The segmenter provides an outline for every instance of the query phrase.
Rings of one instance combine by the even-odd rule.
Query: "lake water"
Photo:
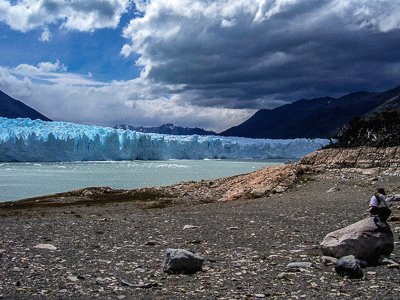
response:
[[[213,179],[251,172],[266,166],[282,164],[284,160],[246,160],[174,160],[170,161],[120,161],[49,163],[0,163],[0,202],[56,193],[92,186],[106,186],[114,188],[129,189],[153,186],[169,185],[182,181],[209,179]]]

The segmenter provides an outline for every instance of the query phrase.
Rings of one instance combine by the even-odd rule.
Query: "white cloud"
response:
[[[129,56],[133,51],[132,47],[130,45],[126,44],[124,46],[123,44],[122,50],[121,48],[120,55],[121,55],[125,57],[129,57]]]
[[[232,27],[236,25],[236,20],[234,19],[230,20],[224,19],[221,21],[221,27],[228,28]]]
[[[37,65],[38,69],[38,71],[43,72],[47,72],[64,71],[62,72],[67,71],[67,67],[58,60],[54,63],[48,62],[41,62]]]
[[[71,0],[67,1],[49,0],[22,0],[12,1],[0,0],[0,20],[9,25],[12,29],[25,32],[51,24],[57,23],[61,23],[61,27],[68,30],[89,31],[93,31],[100,28],[117,28],[122,14],[126,12],[130,4],[130,0]],[[42,40],[48,37],[46,29],[42,35]]]
[[[77,74],[67,72],[67,67],[58,60],[54,63],[50,62],[41,62],[35,66],[27,64],[21,64],[13,68],[6,69],[10,74],[19,78],[25,78],[30,80],[34,82],[40,82],[47,85],[69,85],[92,86],[104,86],[106,83],[99,82],[91,79],[90,75],[85,76]]]
[[[47,42],[51,40],[52,35],[48,28],[46,27],[41,34],[40,38],[38,39],[43,42]]]
[[[203,107],[188,104],[182,100],[180,95],[171,96],[172,90],[177,86],[167,86],[159,84],[140,78],[127,81],[114,81],[110,83],[105,83],[96,81],[87,76],[67,72],[67,67],[58,61],[54,63],[46,62],[40,63],[36,66],[24,64],[11,69],[0,67],[0,89],[30,106],[52,119],[70,121],[80,123],[110,126],[123,123],[133,125],[157,126],[166,123],[173,123],[183,126],[195,126],[220,131],[242,122],[252,114],[254,110],[236,110],[223,108]]]

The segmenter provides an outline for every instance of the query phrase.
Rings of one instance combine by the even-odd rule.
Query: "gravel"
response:
[[[308,175],[285,192],[275,194],[270,197],[221,203],[217,202],[191,204],[183,203],[160,208],[156,205],[145,207],[129,201],[94,205],[81,205],[16,209],[0,208],[0,299],[302,299],[396,299],[400,294],[400,269],[387,264],[364,269],[364,278],[354,280],[337,276],[332,264],[325,264],[319,249],[319,244],[327,233],[348,225],[367,216],[367,206],[375,187],[383,187],[389,192],[397,194],[400,190],[399,176],[371,176],[340,170]],[[164,253],[167,248],[180,248],[194,252],[204,258],[203,270],[191,275],[164,274],[162,267]],[[399,241],[400,225],[400,206],[395,205],[389,223],[395,235],[395,248],[390,258],[396,264],[400,259]],[[289,263],[309,263],[313,268],[287,268]]]

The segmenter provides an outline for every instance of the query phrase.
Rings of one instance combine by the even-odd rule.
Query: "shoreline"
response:
[[[266,166],[284,164],[285,160],[271,159],[269,160],[219,160],[215,161],[203,160],[146,161],[106,162],[53,163],[31,163],[27,165],[23,163],[0,165],[0,180],[3,184],[3,192],[0,196],[0,202],[18,201],[30,198],[38,198],[55,194],[67,193],[71,191],[91,187],[109,187],[116,190],[121,189],[128,190],[172,185],[180,182],[208,180],[249,173]]]

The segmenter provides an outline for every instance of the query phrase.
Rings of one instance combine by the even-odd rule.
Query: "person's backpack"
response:
[[[391,211],[389,207],[387,205],[386,201],[384,201],[385,206],[383,207],[379,207],[378,214],[380,220],[385,222],[389,217],[391,215]],[[381,204],[382,200],[379,196],[379,194],[375,194],[375,196],[377,200],[379,205]]]
[[[391,214],[391,210],[389,208],[385,207],[379,207],[379,211],[378,213],[379,217],[381,220],[382,221],[386,221],[389,217]]]

